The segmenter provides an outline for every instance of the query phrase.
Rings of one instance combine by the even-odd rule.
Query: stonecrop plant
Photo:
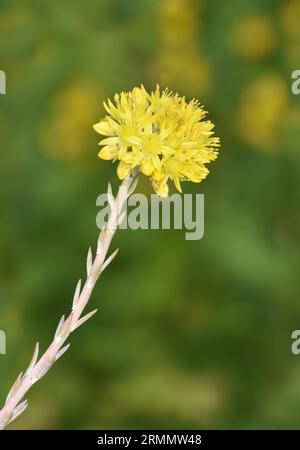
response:
[[[78,281],[68,315],[63,315],[59,321],[53,340],[43,354],[39,358],[39,343],[36,344],[31,361],[25,372],[20,373],[9,392],[4,405],[0,412],[0,429],[4,428],[24,412],[29,403],[23,398],[34,384],[43,377],[54,364],[71,347],[66,342],[72,333],[94,315],[97,309],[83,316],[82,315],[89,301],[94,287],[100,275],[116,256],[118,249],[107,257],[110,244],[118,226],[122,223],[125,212],[123,208],[128,198],[136,189],[139,172],[149,177],[156,193],[166,198],[169,192],[168,181],[172,181],[179,192],[181,192],[181,181],[187,180],[198,183],[207,177],[208,171],[206,164],[214,160],[218,156],[219,138],[213,136],[213,123],[205,119],[206,112],[196,99],[187,102],[185,98],[166,89],[162,92],[159,87],[149,94],[142,85],[127,93],[115,94],[115,104],[109,100],[104,105],[108,115],[94,126],[95,130],[105,138],[99,142],[102,147],[98,156],[103,159],[118,161],[117,174],[122,181],[115,197],[109,183],[107,195],[110,207],[110,212],[107,224],[102,229],[98,238],[95,257],[89,247],[86,266],[87,274],[85,282]]]

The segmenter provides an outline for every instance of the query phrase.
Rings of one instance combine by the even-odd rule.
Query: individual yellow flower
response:
[[[158,71],[162,84],[168,85],[172,84],[177,90],[184,86],[185,91],[188,95],[196,91],[202,93],[208,93],[212,86],[212,69],[211,65],[203,54],[201,47],[202,26],[203,16],[203,0],[160,0],[157,12],[157,29],[160,43],[157,55]],[[199,36],[200,38],[200,47],[199,44]]]
[[[88,125],[95,116],[97,108],[97,102],[95,93],[99,91],[99,86],[96,88],[94,83],[87,79],[80,78],[72,81],[62,88],[54,97],[51,103],[49,115],[45,121],[40,134],[41,144],[47,154],[53,158],[65,161],[72,162],[80,161],[84,155],[83,148],[87,147],[90,137]]]
[[[277,38],[275,25],[270,17],[263,15],[253,15],[255,16],[246,17],[239,20],[233,29],[232,38],[232,47],[235,53],[241,58],[251,60],[257,60],[265,58],[272,54],[276,45]]]
[[[209,121],[203,120],[207,113],[196,99],[186,103],[186,99],[166,89],[161,91],[159,86],[149,94],[142,85],[126,93],[116,94],[114,98],[115,104],[109,100],[103,104],[109,115],[93,126],[97,132],[106,137],[98,143],[103,147],[97,156],[106,160],[119,160],[117,171],[119,178],[123,179],[136,168],[151,179],[153,187],[156,193],[162,196],[168,196],[168,180],[173,181],[178,191],[181,192],[180,182],[186,180],[198,183],[209,174],[205,164],[215,160],[218,154],[219,138],[213,136],[214,125]]]
[[[280,16],[285,35],[293,40],[300,41],[299,32],[300,8],[300,4],[299,0],[288,0],[283,2]]]
[[[286,82],[282,76],[276,72],[268,72],[253,80],[243,92],[237,107],[236,116],[236,123],[235,127],[238,135],[245,142],[255,148],[262,151],[275,151],[281,148],[284,135],[284,129],[288,121],[289,109],[289,94]],[[281,120],[284,116],[285,120]]]

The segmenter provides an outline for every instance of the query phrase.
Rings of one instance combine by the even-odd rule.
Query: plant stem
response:
[[[87,279],[80,293],[81,283],[79,280],[74,296],[72,310],[67,318],[62,317],[55,334],[55,338],[38,361],[38,353],[39,345],[37,344],[30,364],[24,375],[20,374],[10,391],[8,395],[4,406],[0,411],[0,429],[5,428],[9,423],[17,418],[28,406],[27,400],[20,403],[33,384],[43,377],[56,361],[69,347],[69,345],[62,347],[73,331],[81,325],[94,314],[96,310],[82,318],[80,318],[85,308],[88,303],[95,284],[101,273],[112,260],[116,254],[116,252],[106,260],[107,253],[114,235],[118,226],[122,220],[122,211],[124,204],[135,188],[136,182],[133,175],[124,179],[120,186],[116,198],[114,198],[109,184],[108,193],[108,197],[111,209],[107,225],[100,233],[98,241],[96,258],[92,261],[92,254],[90,249],[88,253],[87,264]]]

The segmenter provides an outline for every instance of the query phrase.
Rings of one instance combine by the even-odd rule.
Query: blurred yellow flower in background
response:
[[[287,85],[281,75],[275,72],[271,72],[263,75],[257,79],[251,82],[249,86],[243,91],[236,113],[236,129],[239,136],[248,144],[260,150],[275,150],[280,147],[282,136],[285,115],[289,112],[289,95]]]
[[[18,29],[18,27],[22,26],[27,21],[31,19],[30,13],[30,9],[28,8],[27,10],[26,6],[22,5],[23,6],[19,10],[9,9],[6,11],[1,13],[0,18],[0,30],[1,34],[5,32],[14,31]]]
[[[160,23],[164,25],[163,34],[164,38],[164,42],[170,46],[182,47],[184,50],[188,44],[195,40],[197,36],[197,32],[199,25],[197,14],[199,10],[199,1],[197,6],[192,0],[163,0],[160,5]]]
[[[289,66],[298,67],[299,63],[300,47],[300,35],[299,31],[300,15],[300,4],[299,0],[286,0],[283,4],[280,12],[280,16],[282,28],[286,39],[285,48],[283,54]]]
[[[253,60],[264,58],[270,55],[273,51],[275,47],[277,38],[273,22],[270,16],[259,16],[257,15],[240,19],[236,24],[232,32],[232,41],[231,45],[235,54],[241,58]]]
[[[46,122],[42,128],[41,135],[42,146],[49,155],[59,159],[68,161],[80,158],[86,154],[86,150],[89,139],[89,129],[90,125],[97,113],[98,109],[98,104],[99,88],[89,81],[85,80],[76,80],[67,86],[55,96],[52,104],[50,117]]]
[[[283,29],[285,33],[289,38],[294,39],[300,41],[299,29],[300,17],[300,4],[299,0],[284,0],[281,10],[281,16]]]
[[[173,180],[177,190],[181,192],[180,182],[186,180],[198,183],[204,179],[209,172],[205,165],[217,158],[216,148],[219,147],[219,138],[213,137],[213,124],[209,121],[202,121],[207,114],[197,100],[193,100],[187,103],[185,98],[171,92],[167,89],[161,92],[159,86],[149,95],[142,85],[141,88],[134,88],[131,92],[118,94],[114,97],[115,105],[109,100],[104,106],[109,115],[94,126],[95,131],[107,137],[101,140],[99,145],[103,146],[98,155],[101,159],[110,160],[119,160],[117,171],[119,178],[123,179],[138,167],[143,174],[151,178],[152,184],[156,193],[164,197],[168,195],[168,179]]]
[[[192,0],[161,0],[158,19],[158,24],[160,39],[159,62],[162,84],[172,84],[177,90],[184,86],[185,92],[192,94],[196,91],[201,93],[205,92],[209,89],[211,77],[210,65],[202,55],[197,44],[198,40],[200,8],[203,2],[198,0],[197,4]]]

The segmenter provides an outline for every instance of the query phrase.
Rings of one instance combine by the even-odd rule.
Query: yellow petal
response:
[[[117,169],[117,174],[119,178],[119,179],[123,180],[125,177],[129,175],[131,168],[131,166],[121,161],[119,162]]]
[[[133,136],[128,136],[126,139],[127,142],[133,145],[135,145],[140,146],[141,144],[141,139],[139,137]]]
[[[175,178],[174,179],[174,183],[177,190],[181,193],[182,193],[182,191],[179,178],[177,177]]]
[[[121,160],[125,163],[131,165],[134,163],[136,156],[136,154],[132,151],[128,152],[127,152],[122,155],[120,155],[120,160]]]
[[[149,157],[145,157],[142,162],[141,165],[141,169],[142,173],[146,175],[146,176],[150,176],[154,170],[154,167],[150,158]]]
[[[185,170],[183,172],[184,176],[193,182],[198,183],[204,179],[207,175],[209,173],[208,169],[204,166],[199,168],[198,167],[192,168],[185,168]]]
[[[93,127],[97,133],[98,133],[105,136],[110,136],[114,134],[114,130],[108,121],[100,121],[100,122],[94,125],[93,126]]]
[[[106,147],[102,148],[98,154],[98,157],[103,159],[106,160],[116,159],[118,155],[118,152],[117,147],[113,146],[104,146]]]
[[[118,143],[119,143],[119,138],[117,137],[109,137],[104,139],[99,142],[99,145],[114,145]]]
[[[165,175],[165,172],[160,168],[159,170],[155,170],[152,174],[152,176],[151,174],[153,180],[157,182],[162,180]]]
[[[153,182],[153,187],[155,191],[159,196],[163,197],[167,197],[169,192],[167,181],[164,181],[160,183]]]

